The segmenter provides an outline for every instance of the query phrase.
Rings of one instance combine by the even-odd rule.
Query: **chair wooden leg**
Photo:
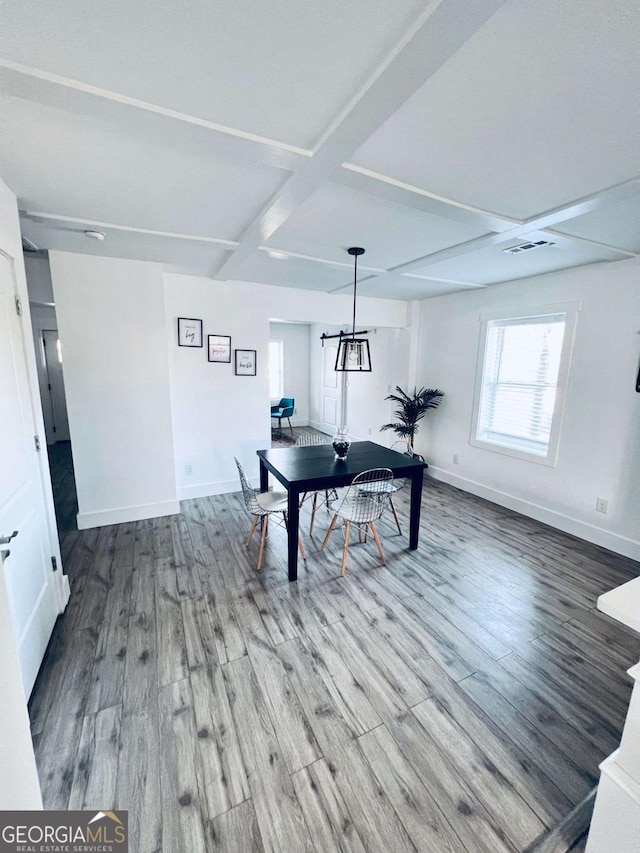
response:
[[[337,521],[338,517],[337,512],[333,517],[324,539],[321,546],[321,550],[325,548],[328,542],[328,541]]]
[[[386,561],[385,556],[383,551],[378,533],[375,524],[371,521],[370,526],[371,530],[383,565],[386,565]]]
[[[292,439],[294,436],[294,434],[290,419],[291,418],[287,418],[287,420],[288,420],[291,433]]]
[[[396,510],[392,498],[390,498],[389,501],[392,512],[398,529],[399,534],[402,535],[402,531]]]
[[[268,525],[268,515],[265,515],[264,518],[261,536],[257,568],[259,572],[261,569],[264,549],[265,541],[267,533]]]
[[[299,502],[299,508],[301,508],[303,504],[306,499],[308,493],[306,492],[302,494],[302,495]]]
[[[256,527],[259,519],[259,515],[255,515],[253,520],[252,525],[245,544],[246,544],[247,548],[249,546]]]
[[[341,569],[341,576],[344,576],[346,573],[346,567],[348,554],[350,534],[350,529],[351,523],[347,521],[345,523],[344,542],[342,558]]]
[[[318,493],[314,491],[312,502],[311,522],[310,523],[309,534],[311,537],[313,530],[317,505]]]

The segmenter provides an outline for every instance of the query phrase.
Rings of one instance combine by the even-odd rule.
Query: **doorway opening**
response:
[[[41,399],[58,532],[63,559],[65,534],[77,529],[77,501],[64,382],[64,353],[59,334],[48,259],[46,255],[29,253],[24,255],[40,394]]]

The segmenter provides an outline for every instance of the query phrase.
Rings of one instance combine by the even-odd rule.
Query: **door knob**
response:
[[[16,529],[13,533],[8,536],[4,536],[0,537],[0,545],[4,545],[7,544],[14,538],[18,535],[18,531]]]

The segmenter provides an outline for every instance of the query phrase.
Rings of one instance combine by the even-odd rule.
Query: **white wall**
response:
[[[370,440],[389,447],[398,438],[392,431],[380,432],[381,425],[392,420],[392,403],[385,401],[385,397],[398,385],[407,388],[408,376],[409,330],[379,328],[369,335],[372,369],[372,373],[347,373],[347,405],[346,420],[349,427],[349,433],[353,440]]]
[[[619,263],[595,265],[423,301],[418,365],[419,381],[447,392],[440,409],[428,415],[416,445],[431,464],[431,475],[639,560],[640,558],[640,395],[634,391],[640,348],[640,289],[638,285],[640,261],[633,259]],[[557,466],[549,467],[469,446],[469,440],[481,314],[504,309],[520,309],[569,300],[582,302],[578,319]],[[610,502],[606,516],[595,511],[597,496]],[[452,462],[453,453],[459,456],[459,465]]]
[[[176,494],[162,269],[158,264],[57,252],[49,253],[59,332],[63,347],[66,394],[79,505],[78,526],[83,528],[180,512]]]
[[[239,486],[233,457],[237,455],[255,480],[259,471],[255,451],[270,446],[269,389],[267,371],[270,318],[306,323],[313,320],[327,324],[337,324],[350,317],[351,297],[243,282],[221,282],[183,275],[165,274],[166,334],[169,350],[176,473],[179,498],[186,498],[237,490]],[[232,347],[257,349],[257,377],[235,377],[232,365],[208,363],[206,351],[178,347],[176,343],[176,322],[178,315],[203,319],[205,343],[207,334],[232,335]],[[359,318],[365,326],[387,325],[403,327],[406,321],[406,303],[392,300],[362,298],[358,303]],[[193,474],[184,473],[189,465]]]
[[[284,382],[284,396],[295,398],[295,413],[291,420],[292,426],[308,426],[309,419],[309,324],[270,323],[270,340],[283,340]]]

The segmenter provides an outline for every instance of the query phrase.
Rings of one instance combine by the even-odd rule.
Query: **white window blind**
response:
[[[551,437],[566,321],[565,312],[520,318],[487,321],[481,393],[476,432],[476,440],[541,457],[547,457]]]
[[[279,401],[282,397],[284,393],[284,348],[282,340],[271,340],[269,343],[269,369],[270,399]]]

